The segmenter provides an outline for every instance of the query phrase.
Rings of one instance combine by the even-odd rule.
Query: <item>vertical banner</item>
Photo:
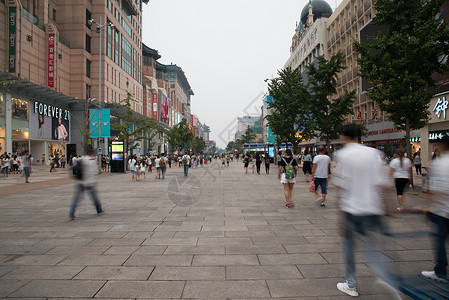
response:
[[[54,81],[55,73],[55,34],[51,32],[48,36],[48,87],[53,88],[55,87],[55,79]]]
[[[158,118],[158,114],[157,110],[158,108],[157,93],[154,93],[153,96],[153,118],[157,120]]]
[[[89,109],[89,134],[90,138],[98,138],[98,129],[99,117],[99,113],[98,109]]]
[[[11,73],[15,73],[16,57],[16,19],[17,21],[16,14],[16,7],[10,7],[9,10],[9,63],[9,72]]]
[[[99,128],[99,109],[89,109],[89,137],[92,138],[98,138],[99,134],[98,130]],[[101,137],[104,138],[110,138],[110,109],[101,109]]]
[[[101,109],[101,137],[106,138],[110,138],[111,134],[110,133],[110,109]]]

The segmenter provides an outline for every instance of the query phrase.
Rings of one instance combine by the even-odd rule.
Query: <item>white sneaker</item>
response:
[[[316,199],[315,200],[315,205],[320,206],[321,202],[322,204],[323,197],[321,197]]]
[[[429,279],[435,280],[442,283],[448,283],[449,281],[443,278],[436,275],[435,271],[423,271],[422,270],[421,275]]]
[[[349,288],[348,283],[346,282],[342,283],[338,283],[337,285],[337,289],[346,294],[353,297],[358,297],[359,295],[356,288]]]

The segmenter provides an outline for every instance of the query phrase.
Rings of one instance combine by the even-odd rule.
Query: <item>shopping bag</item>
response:
[[[310,193],[314,193],[315,191],[315,185],[314,181],[311,181],[309,185],[309,191]]]

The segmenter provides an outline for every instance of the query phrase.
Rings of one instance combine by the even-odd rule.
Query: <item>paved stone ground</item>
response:
[[[270,175],[244,174],[241,162],[233,162],[229,168],[222,168],[218,163],[192,170],[187,178],[182,175],[182,170],[176,167],[169,169],[165,180],[155,180],[154,174],[147,174],[147,181],[130,182],[130,174],[124,174],[99,177],[98,191],[106,214],[97,216],[92,205],[81,199],[76,221],[68,220],[68,210],[75,183],[60,171],[56,176],[37,171],[32,181],[41,183],[29,191],[20,179],[3,181],[0,197],[0,296],[9,299],[86,299],[90,298],[107,299],[299,299],[339,300],[348,298],[336,289],[336,284],[344,279],[344,273],[336,189],[331,186],[326,208],[315,207],[312,195],[307,192],[307,183],[300,176],[295,187],[296,208],[287,209],[284,205],[283,192],[274,169]],[[430,240],[426,236],[384,241],[382,254],[385,259],[391,261],[401,274],[416,274],[433,266]],[[376,282],[364,256],[359,251],[357,269],[361,299],[393,299],[391,294]],[[387,218],[389,229],[398,232],[430,230],[422,214],[405,213]],[[424,203],[426,198],[419,192],[412,192],[406,205],[410,207]],[[395,196],[390,196],[389,207],[395,207]],[[61,180],[55,187],[49,183]],[[359,244],[366,242],[360,238]]]

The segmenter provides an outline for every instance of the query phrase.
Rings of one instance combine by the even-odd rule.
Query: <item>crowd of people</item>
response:
[[[32,171],[32,163],[34,159],[28,151],[24,151],[21,155],[15,154],[14,155],[5,153],[0,156],[1,172],[0,174],[4,177],[8,177],[10,173],[11,174],[19,174],[25,178],[25,183],[29,183],[29,178]]]

